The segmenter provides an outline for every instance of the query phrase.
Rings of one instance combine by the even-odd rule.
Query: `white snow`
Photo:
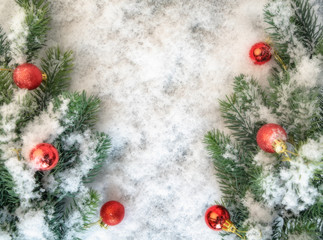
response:
[[[78,1],[77,6],[70,10],[77,2],[60,0],[55,2],[52,9],[53,19],[50,45],[59,45],[66,49],[72,49],[75,53],[75,70],[72,75],[72,90],[82,90],[99,95],[103,101],[98,129],[107,132],[112,140],[112,151],[107,164],[93,186],[103,194],[103,201],[116,200],[124,203],[126,214],[123,222],[107,231],[95,227],[89,234],[87,239],[198,239],[217,238],[217,233],[209,230],[204,221],[205,210],[221,196],[212,163],[205,149],[203,138],[207,131],[216,128],[224,128],[219,112],[219,99],[232,92],[233,77],[241,73],[253,75],[263,86],[274,61],[262,66],[255,66],[249,58],[249,49],[256,42],[266,40],[262,18],[262,11],[265,1],[145,1],[137,2],[125,0],[117,1]]]
[[[277,159],[275,155],[270,153],[265,153],[267,152],[260,150],[254,157],[254,163],[259,166],[262,166],[263,170],[267,172],[273,169],[275,164],[277,163]]]
[[[264,189],[263,197],[270,207],[279,204],[285,205],[285,209],[289,210],[296,215],[307,207],[311,205],[315,202],[316,198],[320,196],[316,188],[310,184],[314,176],[315,170],[320,166],[313,164],[309,164],[301,157],[303,156],[299,156],[289,162],[291,168],[281,167],[278,173],[273,172],[264,177],[262,183],[263,191]]]
[[[53,237],[46,222],[44,218],[45,214],[42,210],[31,210],[25,213],[24,212],[20,212],[19,213],[20,209],[17,209],[19,218],[19,223],[18,221],[17,227],[19,231],[19,239],[25,239],[44,240],[53,239]]]
[[[0,231],[0,239],[5,240],[12,240],[11,236],[7,233],[1,230]]]
[[[291,76],[291,79],[293,79],[297,85],[304,87],[310,88],[314,87],[318,84],[322,85],[322,81],[323,77],[322,72],[322,68],[320,64],[320,60],[319,59],[314,57],[315,58],[309,59],[307,56],[302,58],[297,67],[297,71],[293,72]]]
[[[319,140],[317,141],[311,139],[305,144],[300,148],[299,153],[302,156],[306,159],[310,161],[317,162],[322,161],[323,151],[323,136],[320,136]]]

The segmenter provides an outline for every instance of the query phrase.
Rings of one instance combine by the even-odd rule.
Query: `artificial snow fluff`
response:
[[[34,198],[38,198],[40,196],[38,192],[33,190],[38,186],[36,183],[34,176],[35,172],[34,170],[30,168],[26,168],[24,161],[20,161],[17,157],[17,155],[13,153],[13,156],[6,161],[5,164],[6,167],[15,181],[15,185],[14,190],[18,195],[20,199],[20,205],[23,207],[30,207],[31,205],[30,200]]]
[[[27,38],[29,33],[29,29],[25,21],[26,17],[26,16],[25,12],[23,8],[17,8],[19,9],[14,8],[15,10],[15,17],[11,19],[10,31],[8,34],[8,39],[10,42],[10,50],[12,58],[12,64],[17,64],[15,63],[21,64],[25,62],[26,62],[26,57],[25,52],[27,49]],[[7,11],[8,9],[4,10]]]
[[[323,161],[323,136],[322,136],[317,140],[316,141],[312,139],[308,140],[308,142],[301,146],[301,147],[299,150],[299,154],[307,160],[315,162],[318,162]]]
[[[54,237],[47,224],[45,219],[45,215],[43,211],[44,210],[30,210],[26,213],[22,212],[18,209],[19,222],[18,222],[17,226],[19,239],[24,239],[43,240],[54,239]]]
[[[247,231],[246,235],[247,239],[250,240],[262,240],[263,238],[262,239],[262,234],[260,230],[257,228],[251,228]]]
[[[249,192],[247,192],[245,197],[242,202],[243,202],[244,206],[247,207],[247,208],[249,212],[249,219],[250,219],[255,222],[258,222],[267,224],[271,224],[273,220],[273,216],[274,217],[272,209],[269,208],[264,205],[263,203],[255,201],[252,194]]]
[[[308,88],[312,88],[318,85],[318,84],[322,85],[322,72],[321,61],[317,58],[315,57],[310,59],[308,56],[304,56],[298,64],[296,70],[291,73],[291,79],[299,86]]]
[[[1,230],[0,231],[0,239],[3,240],[12,240],[12,237],[7,233]]]
[[[290,167],[288,168],[282,167],[278,173],[270,173],[263,179],[262,183],[262,187],[264,191],[263,197],[269,206],[273,207],[276,205],[281,204],[285,206],[285,209],[289,210],[296,215],[301,211],[310,206],[314,203],[319,194],[317,190],[311,183],[311,179],[313,178],[315,170],[318,167],[312,164],[307,164],[300,156],[290,161]]]
[[[261,150],[255,155],[253,159],[255,164],[259,166],[262,166],[264,171],[269,171],[274,168],[275,163],[277,162],[277,158],[273,155],[269,153],[267,153]]]

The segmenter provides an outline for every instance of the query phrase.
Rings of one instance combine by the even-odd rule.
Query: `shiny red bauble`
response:
[[[16,67],[14,71],[13,72],[13,79],[16,85],[20,88],[25,89],[32,90],[38,87],[41,83],[43,78],[41,70],[36,66],[27,62]]]
[[[255,63],[253,64],[261,65],[267,62],[271,59],[272,54],[271,53],[271,47],[267,44],[263,42],[260,42],[255,44],[250,48],[249,55],[252,60]]]
[[[213,230],[217,231],[221,231],[224,227],[224,223],[228,220],[230,221],[230,216],[228,211],[227,210],[227,209],[220,205],[214,205],[207,209],[206,213],[205,214],[205,221],[208,227],[209,227]]]
[[[108,202],[107,202],[102,206],[100,211],[101,221],[105,224],[109,226],[111,226],[119,224],[123,219],[125,214],[125,210],[123,205],[120,203],[116,201],[110,201]]]
[[[59,155],[57,150],[53,145],[46,143],[42,143],[37,145],[31,150],[30,155],[30,160],[35,168],[38,170],[42,170],[44,171],[53,169],[57,164],[59,159]]]
[[[262,126],[258,131],[256,139],[257,143],[260,148],[266,152],[271,153],[277,152],[275,150],[274,144],[276,140],[283,141],[284,143],[287,139],[287,134],[285,130],[279,125],[277,124],[270,123]]]

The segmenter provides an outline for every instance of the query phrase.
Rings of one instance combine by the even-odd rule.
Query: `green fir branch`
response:
[[[323,56],[323,38],[321,38],[316,47],[314,55],[319,55]]]
[[[59,95],[69,87],[70,81],[70,74],[73,68],[73,60],[72,51],[69,51],[62,53],[59,48],[49,48],[46,53],[46,57],[42,59],[41,66],[42,70],[47,74],[47,80],[42,81],[42,83],[37,89],[32,92],[36,98],[41,110],[46,108],[49,100]]]
[[[219,131],[214,132],[210,132],[206,135],[205,140],[209,152],[213,159],[217,177],[219,182],[222,195],[222,199],[228,208],[234,209],[231,213],[236,213],[233,219],[236,225],[241,225],[248,215],[247,209],[243,205],[241,201],[245,195],[249,187],[249,177],[245,169],[245,165],[242,163],[250,161],[250,159],[244,159],[244,155],[242,151],[233,144],[229,138]],[[235,150],[237,159],[233,159],[225,156],[224,155],[227,151],[229,145]]]
[[[8,171],[4,164],[3,160],[0,160],[0,209],[6,208],[10,213],[14,213],[14,212],[19,205],[20,201],[18,196],[14,190],[15,184],[10,173]]]
[[[300,235],[304,233],[309,237],[312,239],[322,239],[323,235],[322,228],[323,230],[323,221],[321,218],[313,219],[304,218],[300,216],[301,217],[287,219],[286,218],[285,223],[282,229],[282,238],[280,239],[286,240],[290,239],[289,237],[291,234],[296,235]]]
[[[12,72],[6,71],[0,71],[0,106],[4,104],[6,104],[10,103],[13,95],[14,89],[12,77]]]
[[[27,62],[30,62],[38,56],[38,52],[45,44],[49,27],[50,20],[49,13],[50,8],[47,0],[15,0],[19,5],[25,9],[26,15],[25,21],[28,27],[29,31],[26,41],[27,43],[26,49],[24,54],[27,56]]]
[[[282,25],[281,25],[275,21],[275,18],[280,14],[284,14],[284,9],[277,9],[277,12],[275,12],[271,11],[270,6],[271,8],[271,3],[269,3],[265,6],[264,11],[264,20],[268,25],[269,26],[265,29],[270,38],[271,42],[271,44],[275,50],[276,54],[280,57],[283,63],[290,68],[292,68],[295,66],[291,59],[288,51],[291,46],[294,46],[294,39],[292,34],[289,33],[291,33],[291,29],[290,25],[287,29],[282,28]],[[284,70],[284,66],[278,61],[276,61],[279,66]]]
[[[311,57],[315,52],[319,43],[323,40],[323,29],[322,25],[318,23],[318,19],[313,8],[308,1],[304,0],[292,0],[292,7],[294,11],[294,15],[291,21],[296,27],[295,31],[295,35],[303,44],[309,53]]]
[[[102,168],[104,163],[106,160],[108,156],[108,150],[110,149],[111,143],[109,138],[106,134],[102,133],[96,133],[96,138],[98,141],[95,151],[97,153],[97,157],[95,159],[95,164],[93,168],[91,169],[87,175],[88,176],[83,177],[83,182],[85,183],[89,183],[93,182],[95,177],[99,172]]]
[[[81,225],[80,223],[72,227],[75,232],[81,232],[87,230],[86,225],[90,224],[93,218],[96,214],[97,210],[100,200],[100,196],[94,189],[89,189],[88,195],[84,197],[84,196],[81,197],[77,195],[58,197],[56,197],[60,195],[52,195],[51,205],[55,206],[54,207],[54,213],[52,213],[48,223],[52,231],[56,236],[55,240],[59,240],[64,239],[69,229],[67,228],[66,223],[71,215],[76,211],[79,212],[82,217]]]
[[[229,97],[227,95],[226,100],[220,100],[220,110],[225,123],[228,128],[233,131],[233,136],[235,136],[236,141],[240,144],[244,146],[251,151],[257,151],[257,145],[255,140],[257,132],[261,126],[265,123],[262,119],[258,111],[259,109],[259,104],[262,104],[265,108],[267,104],[266,96],[254,79],[248,79],[245,75],[241,75],[236,77],[234,83],[234,94]]]
[[[322,131],[322,114],[320,106],[319,88],[307,88],[299,86],[292,81],[288,72],[282,72],[279,74],[273,74],[271,78],[268,80],[271,88],[269,96],[269,103],[273,110],[273,111],[278,117],[282,126],[287,129],[290,138],[298,145],[309,137]]]
[[[69,93],[67,92],[61,95],[62,97],[70,100],[68,106],[68,110],[66,114],[66,118],[60,123],[67,128],[65,134],[69,132],[83,132],[87,129],[93,129],[98,119],[98,113],[100,106],[100,98],[93,96],[87,97],[85,91],[81,93]],[[57,98],[58,101],[62,101],[61,100]]]
[[[95,190],[91,189],[90,189],[88,197],[84,199],[84,201],[80,207],[78,208],[82,216],[84,224],[85,225],[81,226],[81,230],[86,230],[86,225],[90,224],[91,223],[94,216],[96,216],[96,215],[100,200],[100,195]]]
[[[7,40],[5,33],[3,33],[3,30],[0,26],[0,66],[4,67],[8,67],[9,62],[11,61],[10,50],[10,45],[8,41]]]
[[[72,211],[72,207],[73,203],[72,199],[65,196],[66,197],[60,197],[52,196],[52,198],[49,202],[50,205],[53,206],[54,212],[50,215],[52,215],[50,219],[48,220],[48,224],[51,230],[55,235],[56,236],[55,240],[57,240],[64,239],[64,235],[65,235],[67,230],[65,224],[64,224],[70,215]]]

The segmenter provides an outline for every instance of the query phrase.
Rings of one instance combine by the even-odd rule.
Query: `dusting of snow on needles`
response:
[[[23,109],[23,104],[20,104],[25,101],[28,91],[26,90],[16,90],[13,99],[9,104],[2,105],[0,108],[1,115],[0,126],[4,130],[0,137],[0,148],[2,152],[4,159],[8,159],[4,163],[16,183],[15,190],[19,195],[21,200],[21,205],[26,207],[30,205],[29,200],[38,196],[38,194],[32,190],[36,187],[34,176],[34,170],[30,168],[25,168],[25,165],[23,161],[19,161],[16,151],[21,147],[20,143],[14,142],[17,137],[15,131],[15,127],[18,120]]]
[[[19,229],[19,234],[18,238],[21,239],[26,239],[43,240],[54,239],[54,237],[49,229],[49,227],[46,222],[44,218],[45,217],[45,213],[41,210],[36,211],[30,210],[29,211],[25,213],[23,212],[19,212],[20,211],[19,207],[16,211],[18,212],[17,215],[19,216],[19,221],[17,225],[18,231]]]
[[[22,134],[22,140],[23,144],[22,151],[22,155],[28,160],[30,152],[37,144],[45,142],[51,143],[66,129],[62,126],[61,122],[65,117],[69,100],[67,99],[62,99],[62,103],[59,109],[54,109],[53,102],[50,102],[45,112],[43,112],[32,121],[28,123],[24,130]]]
[[[12,240],[11,236],[6,232],[5,232],[1,230],[0,231],[0,239],[3,240]]]
[[[59,174],[59,178],[62,179],[61,187],[67,192],[73,193],[78,191],[82,180],[82,177],[85,176],[94,165],[93,159],[97,158],[96,148],[98,143],[97,139],[93,139],[90,129],[85,132],[86,133],[71,134],[65,142],[67,148],[75,144],[79,144],[81,152],[79,156],[79,161],[77,165],[70,169],[66,170],[62,170]]]
[[[7,33],[7,37],[10,42],[10,48],[12,59],[11,64],[21,64],[26,62],[26,57],[24,53],[27,47],[27,42],[26,40],[29,33],[28,27],[25,21],[26,15],[24,9],[20,7],[13,1],[6,0],[1,2],[0,8],[1,14],[0,19],[1,25]]]
[[[299,151],[299,156],[292,160],[289,168],[281,167],[278,172],[273,172],[267,173],[262,182],[262,186],[264,191],[263,196],[271,208],[279,204],[285,205],[285,209],[289,210],[297,215],[300,212],[315,202],[316,198],[320,196],[316,188],[311,185],[310,184],[314,176],[315,170],[319,168],[319,164],[314,163],[322,159],[323,151],[322,149],[323,145],[323,137],[316,141],[309,139],[308,143],[302,146]]]

